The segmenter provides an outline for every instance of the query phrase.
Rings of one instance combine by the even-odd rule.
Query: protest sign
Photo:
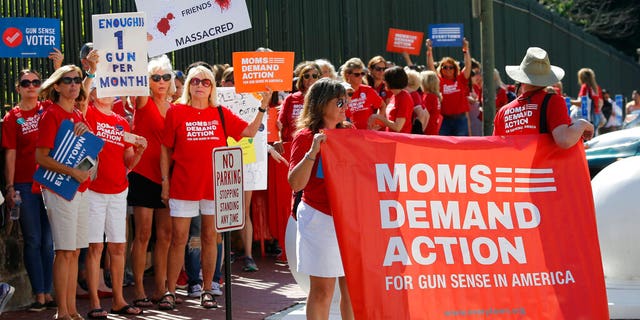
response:
[[[0,18],[0,34],[2,34],[2,41],[0,44],[0,58],[13,58],[11,57],[25,58],[48,57],[49,53],[54,52],[53,48],[60,49],[60,20],[47,18]]]
[[[87,164],[95,164],[94,160],[104,145],[104,141],[88,131],[80,136],[75,135],[74,130],[74,123],[68,120],[64,120],[61,124],[56,136],[54,143],[54,147],[50,152],[50,156],[55,160],[70,167],[78,167]],[[39,167],[33,176],[34,180],[67,200],[71,200],[77,191],[80,183],[69,175],[62,174]]]
[[[263,92],[268,85],[274,91],[291,91],[293,75],[294,52],[233,52],[232,56],[234,69],[234,81],[237,92]]]
[[[148,62],[147,58],[146,21],[144,13],[121,13],[117,14],[92,15],[94,47],[100,54],[100,59],[97,65],[96,76],[94,80],[99,98],[113,96],[145,96],[149,94],[149,83],[147,66]]]
[[[139,11],[145,12],[149,21],[147,29],[152,39],[149,45],[149,53],[151,57],[201,43],[251,28],[251,24],[245,0],[183,0],[179,1],[167,0],[136,0],[136,5]]]
[[[568,319],[609,319],[604,279],[595,219],[594,206],[583,146],[579,143],[568,149],[558,148],[550,135],[469,138],[404,135],[360,130],[326,130],[327,140],[321,152],[324,175],[352,304],[357,319]]]
[[[464,24],[430,24],[429,27],[429,38],[431,39],[433,47],[462,47],[463,43],[464,33]]]
[[[265,190],[267,187],[267,129],[266,131],[267,120],[265,116],[257,133],[253,138],[243,138],[239,141],[235,141],[233,138],[229,137],[227,142],[229,146],[238,146],[242,148],[243,156],[244,190]],[[261,98],[259,95],[250,93],[236,93],[235,88],[231,87],[221,87],[216,89],[217,93],[217,100],[219,104],[228,108],[244,120],[250,123],[255,117],[261,104]]]
[[[386,51],[391,52],[397,52],[399,53],[406,52],[411,55],[420,55],[422,40],[425,34],[422,32],[411,31],[391,28],[389,30],[387,42]]]

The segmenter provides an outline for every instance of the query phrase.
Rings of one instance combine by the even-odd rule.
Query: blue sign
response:
[[[48,57],[49,53],[53,52],[53,48],[60,48],[60,20],[48,18],[0,18],[0,34],[2,34],[2,41],[0,44],[0,57],[5,58],[10,58],[14,57],[23,58]]]
[[[464,29],[463,24],[430,24],[429,27],[429,39],[431,39],[433,47],[463,47]]]
[[[56,135],[54,146],[49,155],[55,160],[67,166],[80,168],[96,159],[104,144],[104,141],[93,134],[88,132],[80,136],[75,135],[73,131],[74,127],[74,123],[68,120],[64,120],[61,125]],[[70,176],[55,172],[39,167],[34,176],[34,180],[67,200],[72,200],[79,187],[80,183]]]

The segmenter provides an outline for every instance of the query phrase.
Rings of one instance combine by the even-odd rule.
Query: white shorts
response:
[[[126,243],[126,224],[127,200],[128,188],[122,192],[117,194],[106,194],[95,192],[88,189],[85,193],[85,198],[89,204],[89,219],[90,223],[88,228],[89,232],[88,239],[89,243],[102,243],[104,239],[103,237],[106,233],[106,241],[113,243]]]
[[[335,230],[333,218],[311,207],[304,202],[300,202],[297,212],[297,221],[298,225],[296,238],[297,262],[297,271],[311,276],[332,278],[341,277],[345,275],[342,263]]]
[[[192,218],[197,216],[201,214],[204,215],[215,215],[215,201],[203,199],[203,200],[196,201],[173,199],[169,199],[170,216],[175,217]]]
[[[63,250],[74,251],[77,249],[88,247],[88,204],[82,192],[77,192],[71,201],[66,200],[53,192],[43,188],[42,192],[54,243],[54,250]]]

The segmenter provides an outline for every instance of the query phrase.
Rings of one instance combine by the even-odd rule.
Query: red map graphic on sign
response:
[[[220,7],[222,12],[223,11],[229,9],[231,1],[232,0],[215,0],[216,4],[218,4]]]
[[[168,13],[165,18],[160,19],[156,26],[158,31],[162,33],[166,36],[167,33],[171,28],[169,21],[174,19],[174,15],[172,13]]]

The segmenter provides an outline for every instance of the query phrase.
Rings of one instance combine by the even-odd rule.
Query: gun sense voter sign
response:
[[[60,19],[38,18],[0,18],[0,32],[2,35],[2,41],[0,44],[0,57],[5,58],[10,58],[14,57],[23,58],[48,57],[49,53],[53,52],[53,48],[60,49]]]

